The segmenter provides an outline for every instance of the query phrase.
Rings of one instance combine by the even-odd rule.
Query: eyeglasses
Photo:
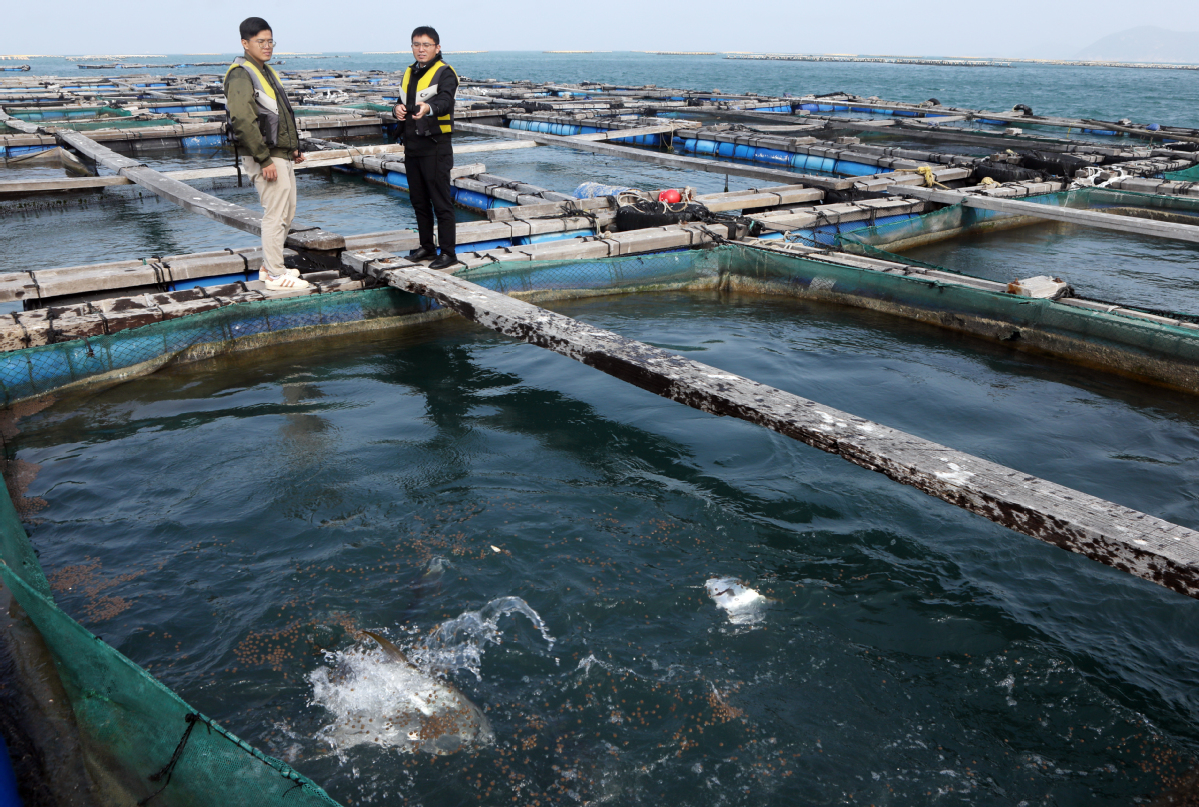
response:
[[[430,49],[436,47],[436,43],[428,42],[412,42],[412,50],[419,50]]]
[[[251,40],[253,43],[261,47],[275,47],[276,41],[272,39],[254,39],[256,40]]]

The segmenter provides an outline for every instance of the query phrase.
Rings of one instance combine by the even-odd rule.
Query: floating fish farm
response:
[[[249,246],[99,262],[60,255],[61,265],[30,263],[0,276],[0,393],[11,421],[59,396],[109,387],[188,363],[349,334],[378,334],[461,317],[508,338],[552,351],[685,407],[744,421],[830,454],[1006,529],[1012,542],[1035,539],[1077,556],[1166,589],[1172,597],[1199,598],[1199,533],[1152,512],[1142,512],[696,360],[690,354],[597,327],[547,308],[561,301],[698,290],[809,302],[927,328],[946,340],[972,340],[1032,361],[1046,359],[1177,395],[1199,395],[1199,310],[1156,296],[1129,298],[1066,280],[1056,265],[1010,265],[979,275],[932,259],[935,250],[994,233],[1052,223],[1192,245],[1199,242],[1199,130],[1136,121],[1062,118],[1029,108],[982,110],[837,93],[778,97],[598,83],[546,83],[463,78],[457,94],[454,173],[459,264],[439,273],[405,256],[420,244],[414,230],[344,231],[319,220],[293,222],[285,253],[312,287],[299,292],[267,290],[257,279],[263,252]],[[338,804],[305,769],[258,749],[205,715],[62,609],[13,500],[25,497],[12,476],[0,504],[0,576],[26,620],[28,667],[41,665],[46,718],[63,727],[64,776],[107,804],[193,805]],[[122,186],[235,231],[258,234],[261,213],[207,193],[205,183],[244,181],[228,155],[221,74],[40,77],[19,71],[0,78],[0,158],[6,168],[49,167],[57,172],[0,181],[0,215],[98,203]],[[329,617],[360,649],[342,657],[343,667],[314,678],[314,702],[344,716],[321,736],[335,748],[355,737],[439,759],[502,740],[503,728],[445,678],[428,675],[421,656],[348,618]],[[396,143],[400,74],[373,70],[350,72],[281,69],[307,157],[297,170],[355,177],[386,189],[407,190],[402,145]],[[554,189],[488,170],[487,162],[523,149],[548,162],[570,152],[702,177],[712,191],[588,182]],[[387,679],[419,701],[371,728],[371,711],[337,686],[373,653],[387,665]],[[739,630],[759,627],[772,601],[744,581],[715,575],[697,584]],[[556,634],[523,600],[508,598],[471,612],[470,629],[486,632],[503,616],[524,615],[536,646],[553,648]],[[160,171],[145,162],[161,154],[189,155],[204,166]],[[712,689],[707,706],[726,721],[738,715],[731,693]],[[546,805],[527,792],[519,790],[511,802]],[[445,622],[430,642],[451,640]]]

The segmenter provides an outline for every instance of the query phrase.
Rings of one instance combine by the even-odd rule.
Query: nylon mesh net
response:
[[[1199,164],[1177,171],[1166,172],[1162,175],[1165,179],[1173,181],[1192,182],[1199,181]]]
[[[6,490],[0,501],[0,576],[45,640],[74,712],[84,750],[95,776],[98,797],[105,805],[134,803],[186,807],[205,805],[337,805],[321,788],[278,760],[265,756],[198,713],[148,673],[88,631],[54,604],[45,576]]]

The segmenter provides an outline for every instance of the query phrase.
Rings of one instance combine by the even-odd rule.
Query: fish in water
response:
[[[492,739],[493,733],[485,714],[452,684],[424,675],[392,641],[373,631],[361,631],[378,644],[387,658],[425,677],[430,685],[409,693],[409,704],[404,704],[392,719],[392,723],[405,711],[403,706],[411,706],[407,711],[407,721],[410,725],[407,736],[420,750],[439,755],[450,754],[477,742],[485,743]]]
[[[705,588],[709,597],[728,614],[729,621],[734,624],[753,624],[762,620],[765,607],[771,601],[739,580],[731,578],[711,578],[705,582]]]
[[[452,684],[425,673],[410,661],[401,649],[379,633],[363,630],[362,634],[374,641],[382,652],[382,664],[377,653],[355,650],[340,653],[341,663],[339,672],[323,669],[312,675],[313,701],[337,716],[334,723],[322,731],[322,735],[339,751],[358,744],[368,743],[447,756],[470,746],[485,745],[493,740],[494,734],[486,715]]]

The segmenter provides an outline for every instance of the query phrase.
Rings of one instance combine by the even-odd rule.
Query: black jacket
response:
[[[437,56],[425,68],[416,63],[410,66],[411,73],[404,102],[408,113],[403,123],[402,136],[406,153],[434,153],[442,145],[449,149],[450,134],[441,132],[442,121],[438,119],[453,115],[456,93],[459,83],[456,73]],[[412,118],[416,111],[416,88],[421,79],[430,71],[434,71],[444,66],[444,70],[438,78],[437,92],[423,101],[431,107],[431,113],[419,119]]]

